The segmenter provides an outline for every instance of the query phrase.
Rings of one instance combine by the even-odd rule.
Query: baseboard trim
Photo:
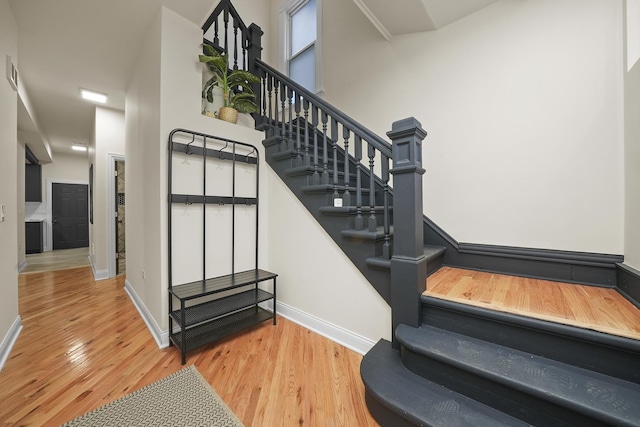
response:
[[[617,266],[617,285],[616,289],[627,299],[638,308],[640,308],[640,271],[633,268],[622,263],[618,263]]]
[[[434,244],[445,246],[447,250],[444,255],[443,264],[448,266],[520,276],[533,278],[614,288],[617,283],[617,270],[616,265],[623,262],[624,256],[618,255],[517,247],[468,243],[459,243],[427,217],[424,217],[425,241]]]
[[[277,308],[277,314],[303,327],[319,334],[345,347],[362,355],[366,354],[376,343],[374,341],[338,326],[286,304],[278,301],[276,304]],[[273,310],[273,303],[269,300],[264,307],[269,310]]]
[[[95,281],[97,281],[104,280],[109,278],[109,273],[108,269],[100,270],[96,270],[93,258],[90,254],[89,259]]]
[[[471,268],[504,273],[521,276],[597,286],[615,287],[617,282],[616,271],[616,264],[621,263],[625,257],[619,255],[601,254],[542,249],[461,243],[458,246],[459,258],[464,266]]]
[[[18,265],[18,273],[22,273],[21,272],[27,264],[26,260],[23,261],[23,262]]]
[[[21,317],[18,315],[4,338],[0,344],[0,370],[1,372],[19,335],[22,329]]]
[[[169,340],[168,331],[162,331],[155,321],[153,317],[135,291],[135,290],[128,280],[125,280],[125,290],[136,308],[140,314],[142,318],[157,344],[160,349],[165,348],[169,346]]]

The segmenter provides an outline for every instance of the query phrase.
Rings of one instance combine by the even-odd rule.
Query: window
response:
[[[312,92],[317,93],[320,87],[319,80],[319,56],[320,52],[318,32],[320,26],[317,12],[320,0],[290,0],[284,4],[281,13],[281,61],[282,69],[295,81]]]

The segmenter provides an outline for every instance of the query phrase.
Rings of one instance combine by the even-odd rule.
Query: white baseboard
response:
[[[128,280],[125,280],[125,290],[144,321],[155,340],[159,348],[165,348],[169,346],[169,342],[168,331],[162,331],[153,318],[153,317],[137,294]]]
[[[278,301],[277,304],[277,314],[290,320],[333,341],[346,347],[362,355],[365,354],[377,343],[369,339],[319,318],[288,305]],[[273,305],[273,301],[267,301],[264,308],[272,311]]]
[[[93,258],[90,254],[89,256],[90,264],[93,272],[94,280],[97,281],[107,279],[109,278],[109,273],[108,269],[100,270],[96,270]]]
[[[23,262],[18,265],[18,273],[22,273],[21,272],[27,264],[27,262],[25,259]]]
[[[8,358],[11,351],[17,339],[19,334],[22,329],[21,317],[18,315],[8,332],[0,344],[0,372],[3,368],[5,363]]]

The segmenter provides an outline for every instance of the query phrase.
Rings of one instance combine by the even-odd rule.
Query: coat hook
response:
[[[195,135],[192,135],[192,140],[186,146],[185,150],[185,154],[190,155],[194,153],[191,150],[191,145],[195,140]]]

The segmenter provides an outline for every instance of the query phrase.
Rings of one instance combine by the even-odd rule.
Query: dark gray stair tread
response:
[[[373,268],[385,270],[390,270],[391,266],[391,260],[380,257],[371,257],[366,260],[367,265]],[[425,245],[424,248],[424,254],[428,261],[429,261],[442,255],[446,250],[445,246]]]
[[[329,193],[334,191],[335,189],[333,184],[318,184],[314,185],[307,185],[301,187],[302,192],[306,194],[324,194]],[[345,192],[345,185],[340,185],[336,188],[340,192]],[[361,194],[369,194],[369,188],[361,188]],[[350,192],[355,195],[356,191],[355,187],[349,187]]]
[[[288,176],[300,176],[309,175],[314,173],[314,167],[311,165],[301,165],[303,166],[298,166],[286,169],[284,173]],[[344,178],[344,173],[341,169],[336,173],[341,180],[343,176]],[[333,167],[327,171],[330,176],[334,175]],[[355,173],[349,173],[349,177],[355,179],[356,177]],[[318,170],[319,174],[323,172],[322,170]],[[355,194],[355,188],[354,191]]]
[[[341,231],[343,237],[355,240],[368,241],[375,241],[384,239],[385,237],[384,227],[377,227],[375,231],[371,231],[367,228],[362,230],[351,229]],[[393,236],[393,226],[390,226],[389,236]]]
[[[453,426],[486,427],[509,426],[528,426],[528,424],[416,375],[403,366],[398,352],[393,349],[388,341],[380,340],[364,357],[361,363],[361,375],[368,393],[384,406],[417,425],[449,427]]]
[[[617,425],[640,425],[640,386],[636,384],[588,370],[474,338],[426,325],[414,328],[401,324],[396,331],[396,337],[402,346],[411,351],[471,372],[476,375],[563,406],[577,410],[599,420]]]
[[[357,213],[357,206],[346,206],[340,207],[326,206],[322,206],[319,210],[322,214],[329,215],[351,215]],[[382,214],[384,210],[384,206],[376,206],[373,211],[377,214]],[[362,206],[361,209],[362,214],[367,213],[368,215],[371,211],[371,208],[368,206]],[[389,210],[391,213],[394,209],[390,206]]]
[[[297,147],[292,149],[285,149],[274,153],[270,156],[273,161],[289,160],[297,157],[298,153]],[[314,149],[312,145],[310,145],[308,154],[312,166],[313,164],[314,155],[313,153]],[[321,171],[323,164],[323,160],[322,155],[319,155],[319,159],[318,166]],[[300,155],[305,157],[305,147],[302,145],[300,148]],[[327,164],[332,165],[333,163],[333,159],[331,155],[327,160]]]

